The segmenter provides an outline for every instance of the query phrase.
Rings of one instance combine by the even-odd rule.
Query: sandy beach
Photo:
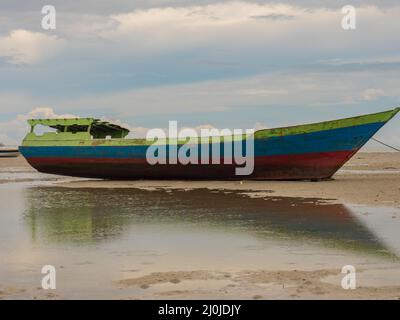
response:
[[[68,299],[72,298],[119,299],[400,299],[400,243],[398,235],[400,216],[400,153],[359,153],[338,172],[332,180],[319,182],[293,181],[109,181],[75,179],[37,174],[21,157],[14,159],[0,159],[0,193],[3,218],[9,225],[0,222],[3,244],[0,250],[0,258],[4,262],[0,268],[0,299]],[[40,288],[40,268],[44,263],[57,265],[59,287],[53,293]],[[341,267],[349,264],[357,267],[357,290],[344,290],[341,285],[342,278]]]

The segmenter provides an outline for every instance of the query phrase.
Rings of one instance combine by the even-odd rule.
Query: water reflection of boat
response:
[[[32,237],[40,241],[63,242],[76,242],[80,243],[100,241],[119,236],[133,225],[148,226],[166,225],[193,226],[207,230],[241,232],[263,238],[310,241],[330,247],[368,252],[376,254],[391,255],[384,245],[353,215],[350,209],[341,204],[321,203],[316,199],[279,198],[252,198],[234,193],[211,192],[207,190],[175,191],[169,192],[162,190],[150,191],[134,189],[79,189],[49,188],[37,187],[26,190],[26,202],[25,219],[32,231]]]

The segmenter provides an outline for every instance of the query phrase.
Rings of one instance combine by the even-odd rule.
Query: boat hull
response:
[[[318,180],[330,178],[357,150],[346,151],[328,152],[288,155],[266,156],[255,157],[253,174],[246,176],[235,175],[236,165],[220,164],[197,165],[193,164],[183,165],[179,164],[159,165],[149,165],[145,159],[99,158],[44,158],[36,157],[28,159],[29,163],[39,171],[45,173],[79,177],[121,180],[142,179],[160,179],[227,180],[241,180],[245,179],[262,180]]]

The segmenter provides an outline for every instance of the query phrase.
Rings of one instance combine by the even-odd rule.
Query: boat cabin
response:
[[[77,139],[81,140],[92,139],[123,139],[129,134],[129,130],[118,125],[97,119],[93,118],[73,118],[71,119],[34,119],[28,120],[31,129],[25,140],[73,140]],[[39,133],[36,129],[42,126],[53,129],[53,132],[49,132]]]

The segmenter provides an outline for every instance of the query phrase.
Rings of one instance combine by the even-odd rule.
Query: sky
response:
[[[91,116],[112,120],[129,127],[134,135],[143,136],[148,128],[167,127],[170,120],[177,120],[180,127],[254,128],[258,129],[321,121],[381,111],[400,106],[400,4],[397,0],[363,1],[348,1],[280,0],[272,1],[158,0],[115,1],[97,0],[64,1],[58,0],[1,0],[0,6],[0,142],[11,145],[19,145],[27,130],[26,119],[45,117]],[[398,115],[375,136],[396,147],[400,147],[400,116]],[[42,29],[42,6],[51,4],[56,8],[56,30]],[[356,8],[356,30],[342,29],[342,7],[350,4]],[[374,141],[368,144],[368,150],[381,149]]]

